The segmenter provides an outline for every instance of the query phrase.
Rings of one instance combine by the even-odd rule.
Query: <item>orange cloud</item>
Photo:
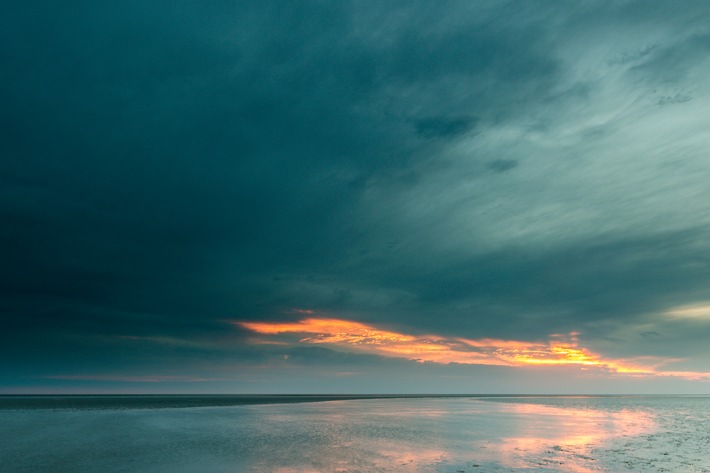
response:
[[[349,351],[410,359],[420,362],[510,366],[543,365],[576,365],[581,368],[594,367],[609,372],[637,376],[674,376],[697,380],[710,379],[710,373],[667,371],[659,371],[658,366],[678,360],[646,357],[629,360],[605,358],[579,345],[578,333],[574,332],[566,335],[553,334],[548,341],[534,342],[485,338],[473,339],[429,335],[417,336],[379,329],[363,323],[339,319],[310,317],[296,322],[234,322],[234,324],[255,333],[275,337],[291,334],[299,336],[298,343],[326,344]],[[263,339],[256,342],[274,344],[273,340]]]
[[[409,342],[416,341],[415,337],[375,329],[361,323],[336,319],[325,319],[309,318],[293,323],[253,323],[243,322],[238,324],[252,331],[263,334],[296,333],[313,334],[312,338],[302,340],[314,343],[346,343],[358,345],[378,345],[388,342]]]

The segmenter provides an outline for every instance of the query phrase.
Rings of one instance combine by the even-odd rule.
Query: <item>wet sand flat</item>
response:
[[[631,471],[710,472],[710,398],[696,397],[469,397],[425,398],[354,399],[301,403],[282,403],[180,408],[168,407],[122,408],[24,408],[0,409],[0,469],[4,472],[185,472],[192,471],[215,472],[261,471],[274,472],[476,472],[562,472]]]

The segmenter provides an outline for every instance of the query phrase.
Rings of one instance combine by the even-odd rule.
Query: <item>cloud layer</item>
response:
[[[588,353],[619,361],[644,357],[679,360],[670,371],[701,373],[709,361],[710,323],[687,307],[705,307],[710,299],[710,209],[708,131],[710,52],[709,4],[701,1],[661,2],[626,1],[603,5],[556,1],[542,5],[523,2],[304,2],[160,2],[132,0],[113,5],[79,1],[60,9],[51,2],[2,6],[2,130],[0,169],[1,260],[0,289],[0,356],[14,361],[0,372],[4,386],[21,386],[39,378],[103,373],[112,379],[174,379],[188,362],[196,379],[224,377],[224,373],[256,372],[272,355],[252,343],[243,323],[299,323],[298,307],[415,339],[516,340],[533,345],[553,333],[581,333]],[[329,357],[333,354],[305,351],[302,357]],[[330,372],[340,372],[343,361],[331,360]]]
[[[361,323],[337,319],[307,318],[294,323],[262,322],[236,322],[238,326],[262,335],[273,336],[285,334],[298,334],[303,337],[294,344],[323,344],[347,351],[376,354],[380,356],[402,358],[424,363],[483,365],[522,367],[529,365],[575,365],[584,370],[592,368],[606,373],[636,376],[668,376],[696,380],[710,380],[710,372],[672,371],[658,368],[681,360],[658,357],[638,357],[634,359],[609,359],[580,346],[577,332],[566,335],[552,334],[547,342],[543,342],[491,339],[471,339],[456,337],[447,338],[438,336],[415,336],[381,330]],[[260,339],[250,341],[255,344],[277,344],[286,346],[293,345],[295,341],[275,341],[271,339]]]

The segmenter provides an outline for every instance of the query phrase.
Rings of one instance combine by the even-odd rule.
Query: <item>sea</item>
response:
[[[277,473],[352,472],[710,472],[710,397],[694,396],[357,396],[302,396],[253,395],[247,396],[0,396],[0,473],[68,473],[91,472],[172,473],[196,472],[205,473],[273,472]]]

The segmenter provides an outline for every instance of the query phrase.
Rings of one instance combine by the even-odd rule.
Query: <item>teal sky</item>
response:
[[[316,1],[130,1],[14,2],[0,7],[2,132],[0,142],[0,392],[144,392],[679,393],[710,393],[710,4],[703,1],[534,2],[514,1]]]

